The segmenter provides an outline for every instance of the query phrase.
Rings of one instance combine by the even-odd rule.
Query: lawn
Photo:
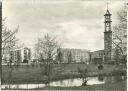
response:
[[[44,75],[44,66],[38,66],[40,65],[33,66],[29,66],[23,65],[16,68],[13,66],[13,68],[12,72],[9,70],[11,69],[7,66],[2,66],[2,84],[8,84],[6,83],[17,84],[23,84],[27,83],[25,84],[34,83],[45,83],[47,80],[47,76]],[[78,72],[78,68],[83,69],[87,69],[88,71],[88,73],[99,73],[99,72],[103,74],[104,73],[111,73],[114,69],[118,68],[122,70],[125,69],[124,66],[107,65],[104,65],[104,67],[102,71],[99,71],[97,67],[99,65],[89,64],[90,65],[84,64],[53,64],[52,66],[52,70],[51,74],[52,72],[51,80],[57,80],[71,78],[79,77]],[[11,72],[11,75],[9,74]]]

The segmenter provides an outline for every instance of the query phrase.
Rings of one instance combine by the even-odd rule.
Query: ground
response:
[[[7,66],[3,66],[2,69],[2,84],[10,83],[13,84],[23,84],[27,83],[25,84],[34,83],[45,83],[47,81],[47,77],[44,74],[44,66],[28,66],[22,65],[24,66],[18,66],[20,67],[16,68],[13,66],[12,70]],[[99,71],[98,69],[98,65],[92,64],[86,65],[88,64],[55,64],[51,66],[53,67],[52,70],[51,75],[51,80],[57,80],[71,78],[79,77],[78,72],[77,72],[79,67],[81,69],[86,69],[87,67],[88,71],[88,76],[93,76],[100,73],[102,74],[106,74],[113,73],[111,72],[115,69],[119,69],[124,70],[127,69],[122,65],[123,66],[109,65],[104,65],[104,67],[102,71]]]

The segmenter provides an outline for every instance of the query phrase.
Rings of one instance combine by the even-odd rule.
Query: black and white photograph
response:
[[[1,86],[1,91],[8,91],[17,91],[21,90],[26,91],[59,90],[64,90],[103,91],[127,91],[127,19],[128,1],[126,0],[67,0],[4,0],[0,2],[0,43],[0,49],[0,54]]]

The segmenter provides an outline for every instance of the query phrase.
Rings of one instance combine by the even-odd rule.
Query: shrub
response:
[[[99,65],[98,68],[100,70],[104,69],[103,68],[103,65]]]

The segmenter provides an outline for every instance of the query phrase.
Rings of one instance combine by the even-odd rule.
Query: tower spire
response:
[[[108,0],[107,1],[107,11],[109,7],[109,3]]]

